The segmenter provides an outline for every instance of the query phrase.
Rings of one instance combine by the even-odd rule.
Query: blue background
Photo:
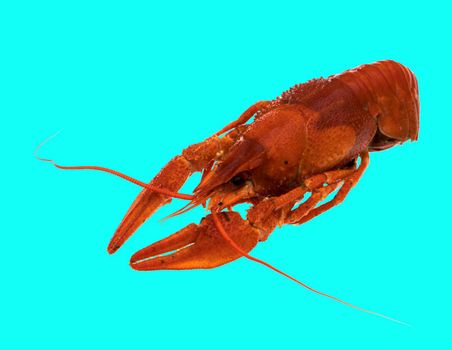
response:
[[[0,5],[1,52],[0,77],[1,153],[1,229],[0,347],[4,349],[140,348],[147,349],[316,348],[380,349],[451,348],[451,288],[450,165],[451,99],[450,6],[435,2],[364,2],[314,5],[297,2],[152,3],[148,2],[13,2]],[[289,87],[312,78],[337,73],[356,66],[389,57],[410,67],[419,79],[421,102],[421,129],[419,141],[371,156],[371,166],[343,204],[301,227],[280,228],[253,253],[316,288],[356,304],[413,324],[409,328],[357,311],[318,296],[263,267],[243,259],[214,270],[139,273],[130,269],[127,262],[133,252],[203,217],[201,208],[162,223],[158,220],[183,205],[177,200],[150,219],[115,256],[107,255],[106,245],[139,188],[115,177],[95,172],[62,172],[33,158],[33,150],[42,140],[60,129],[65,130],[42,149],[41,155],[65,164],[96,164],[110,167],[147,181],[172,157],[190,144],[201,141],[233,119],[257,100],[274,98]],[[200,177],[194,176],[183,190],[191,190]]]

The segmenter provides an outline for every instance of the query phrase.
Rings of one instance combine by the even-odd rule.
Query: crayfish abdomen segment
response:
[[[339,81],[359,99],[361,104],[369,111],[372,116],[378,119],[378,125],[381,132],[387,136],[394,138],[400,141],[413,140],[417,140],[419,127],[419,99],[417,79],[409,69],[401,64],[390,60],[387,60],[361,66],[330,78]]]

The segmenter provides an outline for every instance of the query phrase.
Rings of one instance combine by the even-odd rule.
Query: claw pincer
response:
[[[143,249],[134,254],[131,259],[131,267],[137,270],[161,270],[204,269],[217,267],[237,259],[242,256],[228,244],[218,232],[212,220],[212,215],[209,215],[201,220],[200,224],[191,224],[174,234]],[[255,247],[258,242],[259,235],[259,231],[252,227],[235,212],[224,212],[219,214],[219,217],[223,226],[227,231],[231,239],[245,251],[248,252]]]

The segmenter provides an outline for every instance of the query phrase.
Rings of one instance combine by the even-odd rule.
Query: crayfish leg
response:
[[[242,113],[238,119],[230,123],[223,128],[214,135],[218,136],[228,131],[233,129],[242,124],[244,124],[250,119],[258,112],[271,103],[271,101],[258,101]]]

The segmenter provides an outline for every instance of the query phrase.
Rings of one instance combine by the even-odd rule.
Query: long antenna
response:
[[[139,186],[164,195],[175,198],[187,200],[193,200],[194,196],[193,195],[183,194],[175,192],[162,188],[149,184],[143,182],[132,177],[115,170],[103,167],[97,166],[63,166],[58,164],[53,160],[40,157],[37,154],[41,147],[60,133],[60,131],[55,134],[49,137],[42,142],[35,150],[34,155],[36,159],[43,162],[47,162],[53,164],[56,168],[64,170],[91,170],[100,171],[112,174]]]
[[[367,313],[401,324],[408,326],[412,326],[409,324],[376,312],[359,307],[335,297],[317,290],[300,281],[284,272],[280,270],[268,263],[264,261],[249,255],[248,253],[241,248],[230,238],[221,222],[218,217],[218,214],[212,210],[211,212],[214,223],[218,231],[229,245],[244,257],[250,260],[263,265],[268,268],[286,277],[302,286],[310,291],[320,295],[334,300],[347,306],[358,310]]]

